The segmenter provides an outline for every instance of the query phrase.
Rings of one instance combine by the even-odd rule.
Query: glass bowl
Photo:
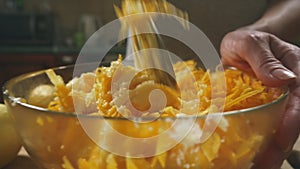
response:
[[[266,147],[273,136],[280,121],[288,95],[287,91],[276,100],[270,103],[256,107],[222,113],[222,117],[216,123],[216,127],[207,139],[200,141],[204,133],[202,129],[204,123],[208,120],[207,116],[168,118],[159,118],[147,123],[138,124],[126,118],[109,118],[50,111],[44,108],[25,103],[33,89],[41,85],[52,85],[44,70],[18,76],[10,80],[4,85],[3,90],[5,103],[14,120],[15,127],[22,140],[23,145],[31,157],[41,168],[54,169],[63,168],[67,169],[78,168],[82,169],[91,168],[114,168],[118,169],[125,168],[131,169],[136,168],[174,169],[189,168],[205,169],[226,168],[249,168]],[[55,68],[55,72],[63,77],[66,82],[73,77],[73,66]],[[211,120],[210,125],[217,121]],[[149,138],[153,141],[148,142]],[[168,133],[161,137],[164,133]]]

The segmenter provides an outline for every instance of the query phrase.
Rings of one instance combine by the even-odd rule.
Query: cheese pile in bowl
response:
[[[52,100],[48,106],[49,110],[64,112],[74,112],[75,108],[74,103],[76,103],[76,112],[84,114],[99,115],[107,117],[123,117],[118,111],[113,95],[112,90],[114,78],[125,78],[135,76],[131,81],[128,89],[130,94],[129,98],[133,105],[143,112],[143,111],[150,107],[148,98],[150,91],[158,89],[163,91],[167,98],[167,104],[165,108],[152,113],[158,113],[162,116],[175,117],[183,114],[180,112],[181,104],[184,103],[180,96],[190,94],[189,91],[195,87],[197,91],[197,97],[199,100],[199,104],[197,108],[197,115],[204,115],[208,113],[211,106],[212,99],[218,100],[225,96],[227,101],[224,104],[224,111],[238,110],[262,105],[270,102],[276,99],[283,94],[283,90],[279,88],[272,88],[264,86],[260,80],[237,69],[227,69],[223,72],[217,72],[211,73],[196,67],[195,61],[178,62],[174,66],[177,82],[184,89],[179,92],[165,85],[156,83],[149,75],[142,73],[130,66],[123,66],[121,56],[117,61],[113,61],[110,67],[99,67],[93,72],[83,74],[79,77],[73,79],[66,85],[62,78],[51,69],[46,72],[51,81],[56,86],[56,97]],[[210,81],[212,77],[215,79],[221,79],[219,83],[215,83],[213,87]],[[216,93],[221,93],[217,98],[212,98],[212,89]],[[191,81],[189,73],[192,73],[194,80],[193,84],[187,84]],[[224,75],[226,84],[221,84]],[[130,112],[126,116],[134,116]],[[142,118],[143,114],[138,115],[133,114]],[[215,112],[223,110],[217,108]],[[186,71],[186,65],[190,71]]]
[[[195,61],[177,62],[174,67],[177,83],[188,86],[186,78],[190,72],[195,77],[194,85],[197,91],[196,95],[199,101],[197,105],[197,115],[194,126],[181,142],[169,150],[150,157],[140,158],[125,157],[116,155],[96,146],[88,157],[79,158],[76,163],[70,161],[68,156],[63,157],[63,168],[68,169],[78,168],[83,169],[101,168],[118,169],[150,168],[157,169],[163,168],[170,169],[193,168],[213,169],[222,168],[247,168],[252,165],[254,159],[265,147],[275,131],[281,115],[285,93],[284,89],[266,87],[256,78],[236,69],[227,69],[223,72],[216,72],[205,71],[197,67]],[[51,110],[65,112],[86,114],[88,116],[96,116],[107,117],[110,124],[117,131],[125,135],[136,138],[147,138],[159,135],[169,128],[176,119],[186,116],[187,120],[190,115],[179,108],[186,102],[180,96],[190,94],[187,87],[179,94],[170,87],[155,83],[149,76],[144,76],[132,67],[122,65],[121,58],[119,60],[112,62],[110,67],[99,67],[93,72],[83,74],[65,84],[62,78],[52,70],[47,70],[47,74],[51,81],[56,87],[55,97],[47,107]],[[134,105],[141,106],[146,103],[145,110],[150,106],[142,99],[135,99],[135,97],[145,97],[145,91],[160,89],[165,93],[167,100],[166,107],[159,111],[149,113],[158,119],[147,123],[137,124],[137,122],[128,120],[131,116],[144,118],[143,113],[130,113],[123,114],[118,111],[111,89],[114,78],[126,77],[131,73],[138,74],[128,88],[128,93],[134,93],[129,100],[135,101]],[[216,129],[205,142],[200,142],[200,137],[207,113],[223,113],[223,117]],[[226,90],[222,89],[223,84],[211,86],[211,78],[220,79],[225,74]],[[225,105],[221,107],[212,105],[213,100],[224,100],[221,96],[225,96]],[[165,142],[160,139],[153,148],[155,152]],[[211,96],[213,90],[219,94],[220,98]],[[186,124],[183,117],[182,124],[190,125],[186,120]],[[117,144],[122,140],[110,140]],[[187,66],[190,71],[182,68]],[[141,111],[148,115],[148,111]],[[114,73],[122,73],[117,75]]]

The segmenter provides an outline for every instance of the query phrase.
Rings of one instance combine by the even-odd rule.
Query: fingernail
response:
[[[275,70],[271,72],[272,75],[278,79],[282,80],[286,80],[293,79],[297,77],[294,73],[288,70],[279,69],[275,69]]]

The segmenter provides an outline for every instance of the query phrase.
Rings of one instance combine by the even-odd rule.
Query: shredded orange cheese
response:
[[[226,69],[224,73],[226,82],[226,90],[217,86],[214,92],[223,93],[226,98],[224,107],[224,111],[230,111],[252,107],[264,104],[272,101],[277,98],[282,94],[282,90],[278,88],[270,88],[263,85],[261,81],[239,70],[233,69]],[[94,93],[97,105],[98,112],[93,112],[93,115],[99,114],[100,115],[110,117],[119,117],[123,116],[118,111],[116,106],[112,102],[113,99],[111,91],[112,81],[114,74],[118,67],[123,66],[121,63],[121,57],[118,61],[113,62],[111,67],[100,67],[95,71],[96,77],[94,87]],[[177,83],[185,83],[186,79],[185,78],[185,73],[181,71],[185,64],[189,66],[195,78],[195,85],[198,92],[199,105],[198,109],[199,115],[207,114],[212,105],[211,106],[212,99],[221,99],[222,94],[220,94],[220,98],[211,98],[212,91],[211,76],[218,79],[218,76],[222,76],[223,74],[218,72],[210,73],[210,71],[204,71],[195,67],[195,63],[191,61],[186,62],[178,63],[174,65],[175,72],[180,78],[182,80]],[[74,111],[74,107],[72,99],[72,89],[64,84],[60,76],[56,75],[54,72],[49,70],[47,74],[56,87],[56,93],[57,97],[49,104],[48,108],[57,111]],[[177,94],[171,94],[172,90],[166,86],[155,85],[151,85],[149,89],[144,91],[148,91],[152,86],[155,90],[155,86],[166,93],[170,102],[165,109],[160,112],[160,116],[175,116],[180,113],[180,103],[174,100],[181,99]],[[147,78],[144,77],[140,79],[147,81]],[[183,93],[188,92],[188,88],[186,91],[180,91]],[[133,96],[136,97],[137,93]],[[147,104],[143,102],[142,104]]]

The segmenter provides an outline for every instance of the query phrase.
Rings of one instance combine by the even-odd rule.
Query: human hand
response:
[[[222,64],[230,65],[245,71],[254,73],[265,85],[276,87],[277,86],[288,85],[289,87],[290,93],[281,123],[276,133],[275,138],[267,149],[263,154],[261,159],[257,160],[252,168],[259,169],[279,169],[286,157],[288,156],[292,149],[294,144],[298,137],[300,128],[300,48],[296,46],[283,41],[273,35],[268,33],[250,30],[243,30],[241,29],[227,34],[222,41],[221,46]]]

